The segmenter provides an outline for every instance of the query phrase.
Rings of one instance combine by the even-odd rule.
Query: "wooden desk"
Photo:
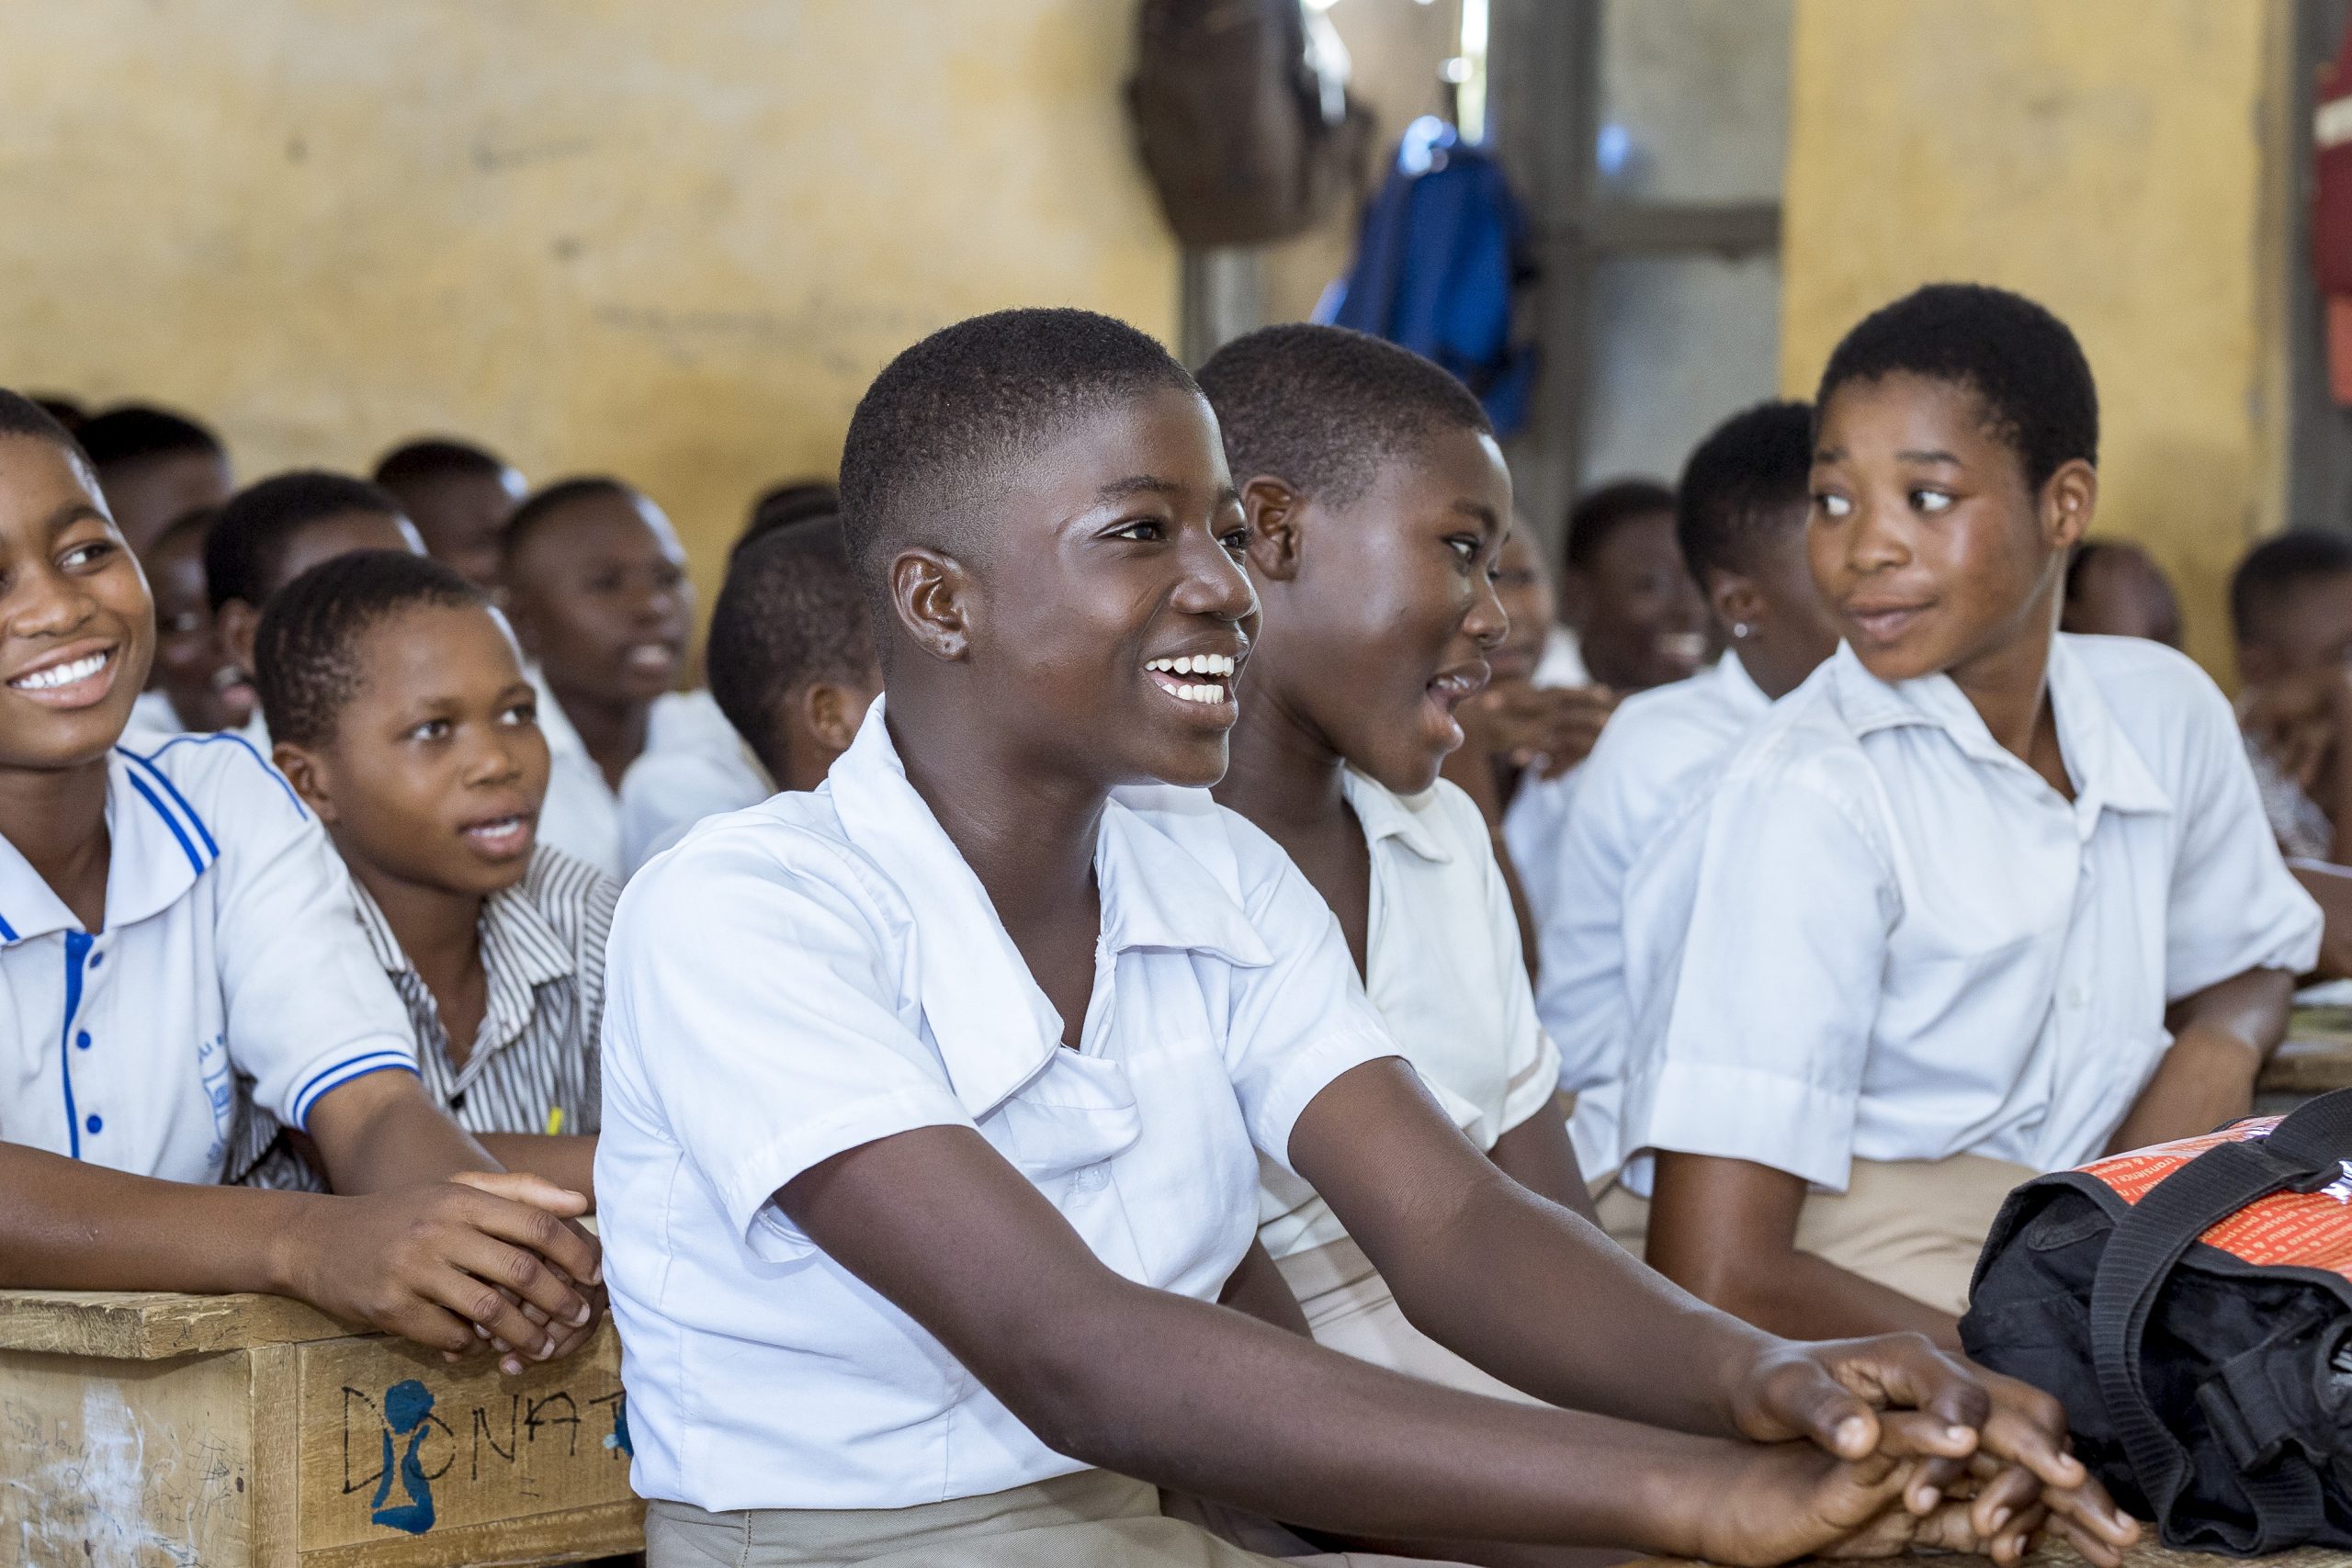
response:
[[[2352,1552],[2311,1548],[2252,1560],[2233,1559],[2209,1554],[2175,1551],[2154,1544],[2144,1544],[2126,1555],[2125,1568],[2233,1568],[2250,1562],[2256,1568],[2352,1568]],[[2084,1559],[2070,1547],[2052,1537],[2027,1558],[2028,1568],[2087,1568]],[[1989,1559],[1970,1555],[1936,1555],[1894,1560],[1897,1564],[1917,1564],[1924,1568],[1993,1568]],[[1647,1559],[1630,1564],[1626,1568],[1705,1568],[1709,1565],[1668,1559]]]
[[[643,1509],[627,1485],[629,1450],[616,1335],[608,1319],[580,1354],[505,1379],[487,1354],[450,1366],[434,1353],[377,1335],[359,1335],[300,1303],[274,1297],[0,1292],[0,1560],[105,1568],[198,1563],[204,1568],[456,1568],[461,1564],[554,1563],[640,1549]]]
[[[2289,1036],[2263,1073],[2257,1091],[2264,1096],[2278,1095],[2304,1099],[2337,1089],[2352,1088],[2352,1007],[2297,1008],[2290,1020]]]

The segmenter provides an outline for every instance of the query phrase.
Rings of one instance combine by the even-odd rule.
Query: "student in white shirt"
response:
[[[676,693],[690,635],[694,599],[682,548],[665,515],[650,499],[616,479],[591,477],[557,480],[523,502],[505,528],[501,572],[510,615],[526,652],[535,662],[540,719],[551,753],[550,784],[540,827],[542,840],[621,880],[633,869],[625,843],[624,800],[648,786],[632,781],[632,769],[647,757],[732,746],[728,726],[706,693]]]
[[[1257,605],[1238,558],[1247,533],[1207,409],[1182,367],[1140,333],[1080,310],[1018,310],[959,323],[899,355],[864,397],[843,451],[843,513],[890,688],[824,786],[703,824],[626,890],[614,927],[598,1178],[651,1563],[859,1562],[910,1547],[952,1563],[1255,1562],[1160,1514],[1154,1482],[1313,1525],[1402,1536],[1625,1542],[1758,1562],[1813,1549],[1906,1491],[1933,1512],[1930,1537],[1994,1533],[2009,1559],[2047,1505],[2108,1563],[2132,1531],[2055,1450],[2055,1406],[1996,1379],[1993,1415],[1916,1338],[1803,1347],[1762,1336],[1666,1289],[1579,1219],[1506,1179],[1430,1101],[1363,995],[1330,910],[1266,836],[1196,792],[1220,776]],[[1431,1337],[1520,1387],[1616,1417],[1482,1399],[1386,1371],[1213,1303],[1264,1297],[1269,1266],[1254,1244],[1260,1156],[1309,1179]],[[1939,1467],[1883,1474],[1891,1452],[1834,1469],[1807,1446],[1748,1449],[1727,1436],[1804,1435],[1858,1459],[1879,1435],[1960,1458],[1970,1436],[2035,1468],[2007,1471],[1968,1514],[1934,1505]],[[1939,1414],[1881,1425],[1836,1382],[1841,1371]],[[1918,1523],[1898,1510],[1871,1526],[1907,1537]]]
[[[350,885],[318,824],[277,773],[233,734],[119,745],[153,653],[155,624],[144,584],[72,438],[25,398],[0,391],[0,1284],[21,1289],[273,1292],[452,1353],[472,1348],[484,1333],[536,1359],[584,1338],[592,1303],[568,1281],[596,1278],[595,1245],[559,1218],[584,1202],[537,1179],[506,1175],[422,1094],[401,1008],[353,925]],[[342,1197],[221,1188],[246,1097],[312,1137]],[[506,1291],[548,1315],[536,1325]]]
[[[1222,347],[1200,371],[1249,524],[1249,568],[1265,611],[1218,799],[1273,837],[1331,908],[1386,1031],[1465,1135],[1531,1192],[1586,1213],[1589,1204],[1554,1105],[1559,1055],[1537,1023],[1515,919],[1481,814],[1464,791],[1437,778],[1441,761],[1464,739],[1455,711],[1482,688],[1508,623],[1490,580],[1511,514],[1510,475],[1478,402],[1458,380],[1423,357],[1372,336],[1324,325],[1262,328]],[[1322,1341],[1394,1368],[1480,1392],[1507,1390],[1412,1327],[1365,1256],[1311,1188],[1273,1161],[1264,1161],[1261,1236]]]
[[[1798,685],[1838,645],[1838,633],[1813,583],[1805,547],[1812,446],[1812,411],[1800,402],[1767,402],[1733,416],[1693,449],[1676,491],[1680,551],[1730,650],[1713,669],[1631,697],[1620,706],[1581,771],[1548,882],[1556,891],[1540,923],[1537,1014],[1562,1051],[1561,1089],[1578,1098],[1570,1127],[1580,1166],[1600,1187],[1600,1217],[1613,1234],[1637,1247],[1644,1215],[1640,1199],[1615,1181],[1629,1004],[1628,944],[1640,953],[1679,930],[1683,909],[1654,908],[1638,875],[1662,827],[1703,796],[1726,754],[1770,703]]]
[[[164,527],[140,559],[154,602],[158,630],[154,676],[134,708],[131,729],[165,735],[241,728],[252,720],[256,702],[250,678],[221,651],[207,591],[202,552],[205,536],[215,511],[190,513]]]
[[[1568,513],[1561,593],[1566,619],[1577,628],[1577,655],[1594,684],[1614,700],[1688,678],[1703,666],[1712,648],[1706,607],[1692,585],[1676,536],[1674,491],[1658,481],[1633,478],[1601,485],[1579,497]],[[1576,785],[1576,771],[1539,768],[1516,781],[1505,802],[1502,823],[1506,844],[1530,907],[1539,925],[1555,902],[1558,853]]]
[[[1922,289],[1864,319],[1837,348],[1820,384],[1809,540],[1815,579],[1849,640],[1748,734],[1689,834],[1689,931],[1637,1021],[1624,1114],[1626,1148],[1657,1156],[1648,1256],[1702,1295],[1782,1332],[1825,1336],[1909,1326],[1950,1338],[1984,1232],[2007,1190],[2030,1175],[2211,1127],[2247,1111],[2257,1070],[2283,1035],[2293,977],[2313,960],[2320,919],[2271,844],[2227,702],[2195,665],[2157,643],[2057,634],[2064,566],[2095,508],[2097,402],[2090,369],[2065,325],[2030,300],[1993,288],[1943,284]]]

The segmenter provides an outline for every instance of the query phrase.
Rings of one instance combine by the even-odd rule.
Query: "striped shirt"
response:
[[[605,949],[619,886],[594,866],[543,844],[535,850],[523,880],[486,899],[479,930],[488,985],[487,1007],[472,1048],[461,1066],[454,1065],[435,1000],[372,897],[356,884],[358,924],[407,1011],[427,1093],[470,1134],[545,1134],[560,1111],[561,1133],[595,1133],[601,1122],[601,1074],[598,1053],[605,989]],[[252,1186],[321,1186],[267,1116],[257,1114],[248,1152],[258,1161],[243,1179]]]

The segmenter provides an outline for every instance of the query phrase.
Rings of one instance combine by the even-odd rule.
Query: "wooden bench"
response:
[[[0,1561],[97,1568],[199,1564],[204,1568],[423,1568],[563,1562],[640,1549],[643,1508],[628,1487],[629,1445],[616,1337],[608,1319],[579,1354],[505,1378],[487,1353],[450,1366],[436,1354],[377,1334],[358,1334],[300,1303],[274,1297],[0,1292]]]

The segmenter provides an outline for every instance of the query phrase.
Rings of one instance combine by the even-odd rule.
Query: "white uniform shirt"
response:
[[[538,722],[550,751],[550,781],[538,822],[538,840],[590,864],[620,882],[634,869],[628,856],[623,803],[638,789],[635,779],[650,760],[678,750],[694,750],[707,738],[709,721],[725,722],[706,692],[663,694],[651,705],[644,749],[624,774],[620,793],[611,787],[541,674],[536,668],[531,673],[537,693]]]
[[[142,692],[135,701],[127,728],[129,732],[145,739],[158,739],[187,731],[188,728],[181,719],[168,694],[159,688]]]
[[[1631,696],[1614,712],[1588,760],[1577,771],[1572,809],[1559,807],[1566,827],[1539,870],[1551,894],[1538,921],[1539,979],[1536,999],[1539,1019],[1560,1050],[1560,1089],[1578,1096],[1569,1129],[1583,1172],[1590,1179],[1609,1175],[1621,1164],[1620,1134],[1626,1035],[1632,1011],[1627,990],[1625,928],[1660,926],[1678,936],[1687,909],[1671,902],[1659,908],[1643,897],[1645,880],[1632,877],[1665,825],[1692,806],[1737,740],[1771,705],[1735,654],[1694,677]],[[1527,791],[1567,791],[1564,779],[1531,782]]]
[[[1517,924],[1483,817],[1467,795],[1446,780],[1416,796],[1401,796],[1351,769],[1343,776],[1344,794],[1365,835],[1372,863],[1365,984],[1392,1039],[1465,1134],[1482,1149],[1554,1102],[1559,1054],[1538,1024]],[[1261,1161],[1261,1238],[1275,1258],[1340,1240],[1345,1229],[1307,1183],[1272,1158]]]
[[[175,739],[153,751],[119,748],[108,758],[107,819],[111,842],[103,931],[89,935],[13,844],[0,839],[0,1138],[128,1172],[190,1182],[219,1181],[237,1136],[245,1095],[297,1127],[331,1089],[378,1070],[415,1070],[405,1013],[356,926],[348,874],[322,830],[286,783],[237,735]]]
[[[993,912],[985,890],[904,775],[877,703],[825,786],[703,823],[625,890],[613,931],[605,1048],[605,1122],[596,1161],[607,1280],[621,1336],[639,1493],[711,1508],[890,1508],[992,1493],[1084,1468],[1047,1449],[931,1336],[814,1246],[771,1201],[779,1188],[832,1155],[923,1125],[974,1127],[1056,1207],[1106,1266],[1130,1280],[1204,1301],[1216,1298],[1256,1232],[1259,1151],[1282,1161],[1298,1114],[1336,1076],[1395,1050],[1360,987],[1332,913],[1274,843],[1200,790],[1122,789],[1105,808],[1094,863],[1103,922],[1080,1049],[1062,1048],[1063,1026]]]
[[[628,771],[620,795],[623,859],[628,874],[673,844],[701,819],[752,807],[775,792],[776,785],[707,692],[686,693],[674,709],[676,739],[661,750],[649,749]]]
[[[1873,678],[1846,647],[1763,717],[1729,761],[1712,797],[1667,851],[1686,861],[1690,915],[1679,962],[1658,965],[1659,987],[1638,1005],[1624,1117],[1626,1145],[1747,1159],[1842,1190],[1852,1160],[1935,1160],[1967,1152],[2053,1171],[2097,1156],[2153,1075],[2170,1041],[2162,1019],[2167,1003],[2253,968],[2309,969],[2321,934],[2319,910],[2287,873],[2263,817],[2228,703],[2194,663],[2153,641],[2061,635],[2051,657],[2049,685],[2061,749],[2077,795],[2071,805],[1994,739],[1958,686],[1943,675],[1892,685]]]
[[[1531,684],[1540,688],[1577,687],[1590,684],[1590,677],[1583,660],[1579,635],[1574,629],[1563,625],[1556,625],[1547,629],[1544,650],[1531,677]]]

